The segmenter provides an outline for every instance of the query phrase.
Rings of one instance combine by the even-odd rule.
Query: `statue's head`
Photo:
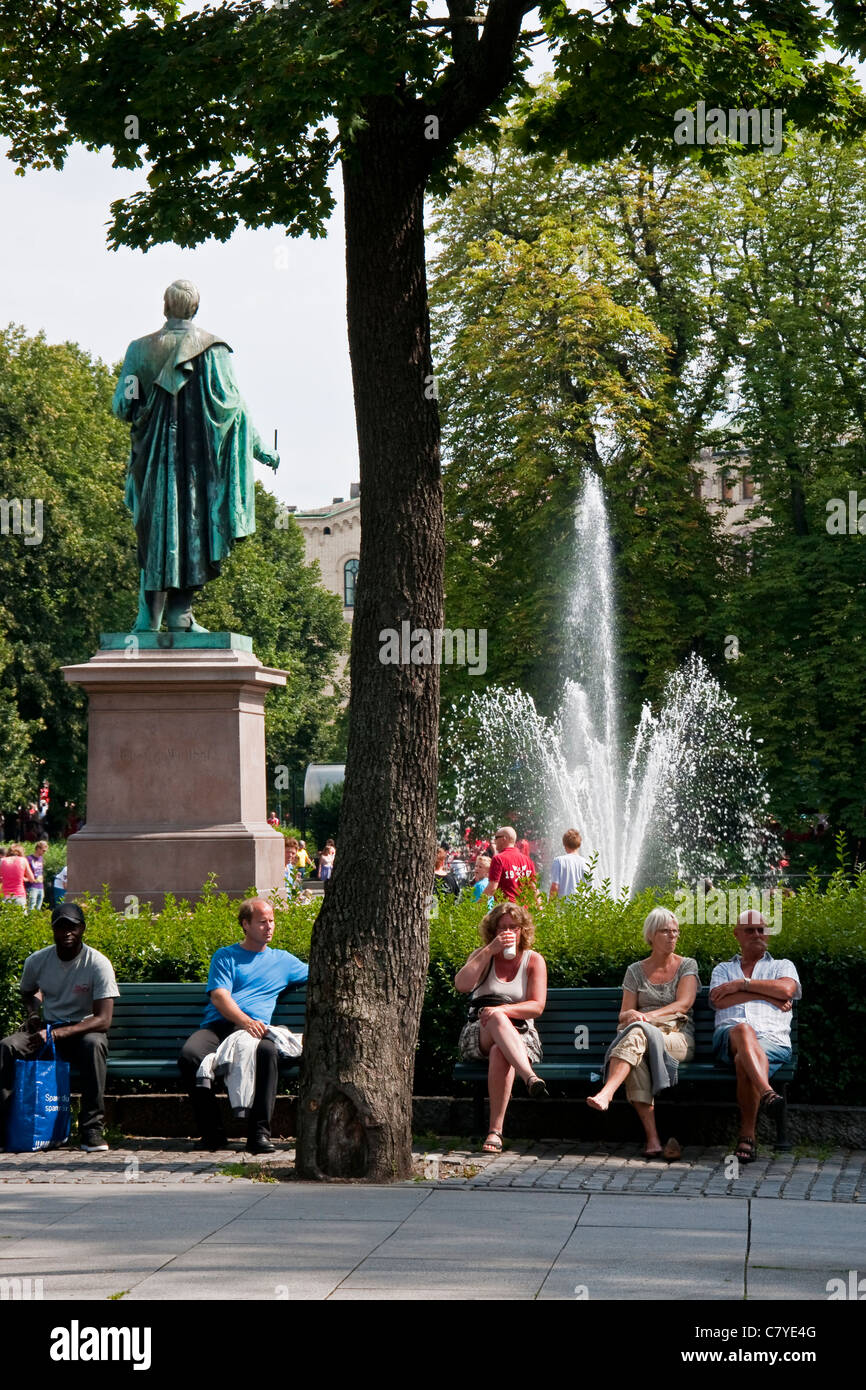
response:
[[[182,279],[172,282],[165,291],[164,298],[164,311],[166,318],[192,319],[198,310],[200,299],[198,288],[191,281]]]

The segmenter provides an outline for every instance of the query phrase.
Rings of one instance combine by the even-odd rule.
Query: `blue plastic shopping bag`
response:
[[[16,1060],[14,1093],[8,1118],[6,1147],[8,1152],[31,1152],[63,1144],[68,1139],[70,1130],[70,1064],[57,1058],[51,1025],[46,1025],[47,1039],[46,1047],[37,1058]]]

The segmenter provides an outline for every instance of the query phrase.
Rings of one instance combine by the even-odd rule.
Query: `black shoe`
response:
[[[109,1151],[109,1144],[105,1141],[102,1128],[85,1130],[80,1137],[80,1148],[84,1151],[89,1153]]]
[[[196,1146],[205,1149],[213,1151],[218,1150],[228,1149],[229,1143],[226,1133],[222,1130],[205,1132]]]
[[[269,1131],[263,1126],[259,1126],[251,1132],[246,1145],[246,1152],[256,1155],[270,1154],[276,1152],[276,1147],[271,1141]]]

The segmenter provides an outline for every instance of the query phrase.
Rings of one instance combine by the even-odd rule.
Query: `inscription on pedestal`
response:
[[[119,758],[122,763],[144,762],[150,765],[164,765],[188,762],[195,763],[216,761],[218,754],[211,748],[195,748],[189,747],[175,748],[169,747],[158,750],[142,749],[125,747],[120,750]]]

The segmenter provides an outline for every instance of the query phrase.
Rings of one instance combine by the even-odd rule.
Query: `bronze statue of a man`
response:
[[[158,331],[129,344],[112,405],[115,416],[131,422],[131,449],[124,495],[136,528],[141,576],[139,610],[134,631],[159,631],[164,615],[168,630],[202,632],[191,613],[192,595],[217,575],[234,541],[255,531],[253,460],[277,469],[279,456],[265,449],[251,421],[234,377],[229,344],[192,323],[201,297],[192,282],[178,279],[167,288],[164,299],[165,325]]]

